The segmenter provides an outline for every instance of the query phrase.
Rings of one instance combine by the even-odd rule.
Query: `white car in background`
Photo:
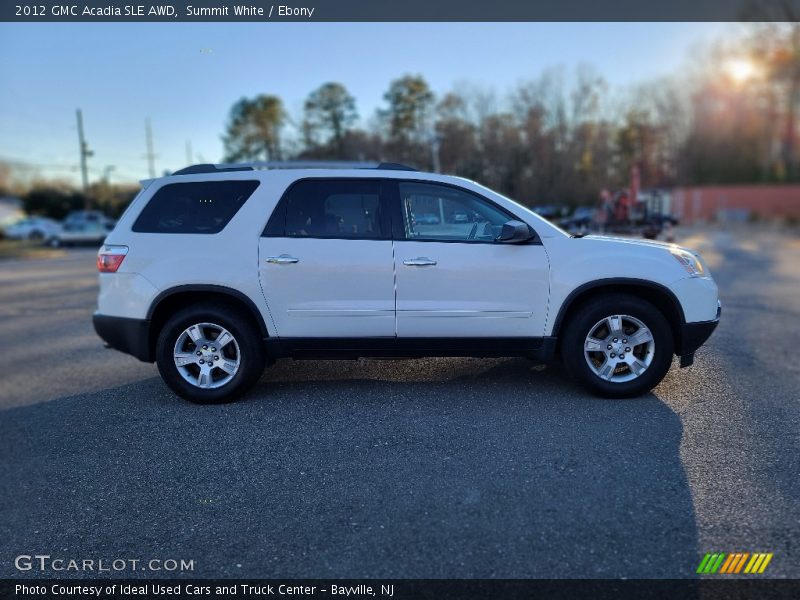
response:
[[[52,219],[42,217],[32,216],[24,218],[5,228],[4,232],[4,236],[9,239],[42,240],[47,240],[60,231],[60,224]]]
[[[50,236],[47,241],[50,246],[56,247],[63,246],[86,245],[93,245],[97,246],[101,245],[113,226],[101,221],[74,221],[65,223],[59,230]]]
[[[343,166],[257,163],[240,165],[196,165],[148,182],[107,238],[97,257],[100,285],[94,328],[107,345],[158,365],[162,378],[179,396],[202,403],[229,401],[255,385],[267,363],[279,358],[325,358],[455,356],[495,357],[520,356],[542,361],[561,357],[568,373],[594,393],[606,397],[630,397],[648,392],[663,379],[677,354],[682,367],[692,364],[694,353],[713,332],[721,316],[717,287],[697,253],[674,245],[590,236],[572,236],[519,204],[476,183],[456,177],[416,171],[400,165]],[[427,214],[474,216],[456,224],[415,217]]]
[[[69,213],[64,220],[64,225],[79,223],[97,223],[103,225],[109,231],[113,228],[115,221],[106,216],[103,212],[95,210],[80,210]]]

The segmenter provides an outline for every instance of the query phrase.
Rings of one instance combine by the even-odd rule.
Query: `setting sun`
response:
[[[754,63],[748,59],[740,58],[729,60],[725,65],[725,70],[730,77],[737,83],[743,83],[749,80],[755,75],[756,69]]]

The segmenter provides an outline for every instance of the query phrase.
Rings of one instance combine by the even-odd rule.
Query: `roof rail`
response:
[[[377,165],[376,169],[389,170],[414,171],[419,171],[416,168],[402,164],[398,163],[383,162]]]
[[[252,170],[248,167],[235,167],[224,165],[219,165],[208,163],[191,165],[174,172],[170,175],[183,175],[209,173],[232,171],[237,171]]]
[[[172,175],[182,175],[270,169],[370,169],[416,171],[415,168],[397,163],[352,162],[344,161],[256,161],[252,162],[213,164],[209,163],[192,165],[173,172]]]

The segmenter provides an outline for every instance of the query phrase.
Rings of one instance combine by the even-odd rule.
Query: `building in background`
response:
[[[9,225],[23,218],[25,214],[22,208],[22,202],[19,198],[4,196],[0,196],[0,227]]]
[[[744,222],[755,219],[762,220],[800,220],[800,184],[788,185],[739,185],[682,187],[673,189],[670,193],[672,214],[683,224],[715,222]]]

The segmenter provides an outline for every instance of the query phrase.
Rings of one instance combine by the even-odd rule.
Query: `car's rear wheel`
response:
[[[220,403],[232,401],[250,389],[264,371],[265,357],[263,344],[253,323],[238,312],[225,306],[199,305],[182,310],[169,319],[162,329],[157,342],[156,355],[159,372],[166,383],[177,394],[190,401],[198,403]]]
[[[616,294],[603,296],[585,302],[571,317],[565,326],[561,351],[567,371],[592,392],[601,396],[624,398],[637,396],[649,391],[663,379],[670,367],[674,349],[674,343],[670,326],[663,314],[652,304],[635,296]]]

